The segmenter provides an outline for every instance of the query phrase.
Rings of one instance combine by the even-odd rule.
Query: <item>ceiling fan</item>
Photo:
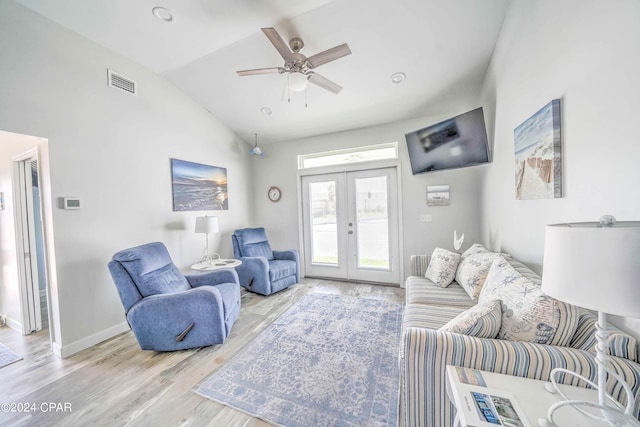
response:
[[[307,81],[336,94],[342,90],[341,86],[322,76],[312,70],[322,65],[348,55],[352,53],[347,44],[342,44],[309,57],[304,56],[300,51],[304,46],[302,39],[298,37],[291,38],[288,46],[279,34],[274,28],[262,28],[263,32],[278,51],[284,60],[284,66],[237,71],[238,75],[242,76],[277,73],[280,74],[289,73],[289,78],[288,82],[290,90],[297,91],[305,90]]]

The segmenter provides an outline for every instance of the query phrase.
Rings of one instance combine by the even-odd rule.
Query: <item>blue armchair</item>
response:
[[[267,238],[264,228],[247,228],[245,229],[235,230],[232,236],[232,241],[235,258],[241,260],[242,264],[236,268],[240,281],[240,285],[250,291],[265,295],[269,295],[299,282],[299,258],[297,250],[273,251]]]
[[[168,351],[207,346],[224,342],[240,312],[240,290],[237,273],[232,268],[191,275],[183,276],[173,263],[164,244],[156,242],[127,249],[116,253],[108,264],[109,269],[124,307],[127,320],[142,350]]]

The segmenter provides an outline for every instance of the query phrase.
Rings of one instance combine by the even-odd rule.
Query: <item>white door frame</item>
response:
[[[404,275],[404,263],[400,261],[403,259],[403,228],[401,218],[403,217],[402,206],[401,175],[402,177],[401,165],[398,160],[382,160],[377,161],[357,163],[346,165],[342,165],[303,169],[299,170],[297,183],[298,189],[298,204],[299,246],[301,249],[301,276],[307,276],[304,260],[307,255],[305,250],[304,229],[305,224],[303,212],[304,205],[303,188],[303,177],[313,175],[322,175],[334,173],[349,172],[377,169],[390,168],[395,168],[396,173],[397,216],[397,244],[399,280],[398,284],[400,284]]]
[[[19,155],[12,157],[13,165],[13,177],[14,212],[16,235],[16,246],[18,267],[19,291],[21,306],[22,334],[28,334],[42,329],[42,321],[40,307],[40,296],[37,263],[34,219],[33,192],[31,170],[31,161],[38,161],[38,176],[40,176],[39,154],[37,146]]]

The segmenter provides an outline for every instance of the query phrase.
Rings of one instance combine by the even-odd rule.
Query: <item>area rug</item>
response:
[[[329,294],[311,293],[304,296],[254,340],[248,344],[229,361],[197,388],[196,393],[271,423],[287,427],[330,426],[396,426],[398,417],[399,376],[398,353],[403,309],[401,304],[378,300]]]
[[[0,344],[0,368],[1,368],[22,359],[22,357],[17,354],[1,343]]]

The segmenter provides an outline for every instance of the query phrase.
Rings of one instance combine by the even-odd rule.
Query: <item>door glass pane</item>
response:
[[[357,250],[358,267],[381,269],[389,270],[390,264],[389,258],[388,213],[387,176],[366,178],[359,178],[355,180],[356,198]]]
[[[330,181],[309,183],[309,194],[311,218],[312,263],[317,264],[327,264],[338,265],[338,243],[336,213],[336,181]]]

